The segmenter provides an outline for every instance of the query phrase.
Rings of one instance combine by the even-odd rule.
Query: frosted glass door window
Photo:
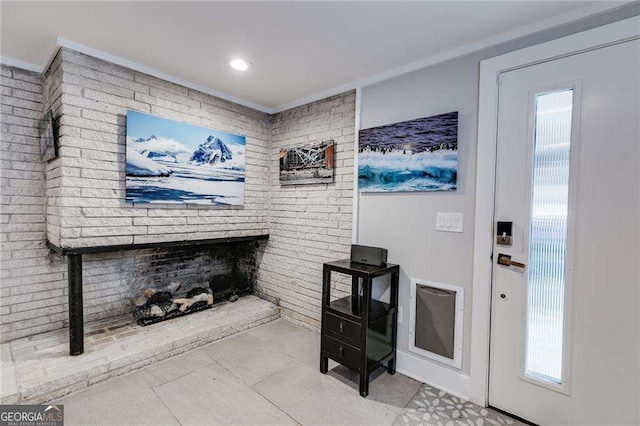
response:
[[[567,235],[572,109],[573,89],[536,95],[530,227],[527,314],[527,327],[525,361],[525,374],[533,378],[558,384],[562,383],[565,300]]]

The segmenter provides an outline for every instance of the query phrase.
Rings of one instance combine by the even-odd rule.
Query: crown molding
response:
[[[13,58],[5,56],[0,56],[0,64],[13,67],[22,69],[41,74],[43,68],[38,65],[23,61]]]
[[[634,1],[603,1],[588,6],[543,20],[505,32],[434,55],[406,65],[400,66],[384,72],[295,100],[272,108],[273,113],[277,113],[355,89],[369,86],[440,63],[462,57],[494,46],[577,21],[634,3]]]
[[[204,85],[198,84],[164,72],[115,55],[60,37],[57,37],[57,45],[62,48],[66,48],[131,69],[143,73],[198,91],[250,108],[272,115],[272,109],[223,92],[216,90]]]

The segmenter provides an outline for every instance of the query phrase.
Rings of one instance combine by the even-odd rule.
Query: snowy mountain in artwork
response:
[[[129,139],[128,142],[132,148],[146,157],[156,160],[173,163],[185,163],[193,151],[174,139],[159,137],[152,135],[148,138]]]
[[[148,203],[171,204],[226,205],[244,205],[245,157],[246,137],[213,129],[161,118],[133,111],[127,111],[126,166],[126,202],[140,204]]]
[[[158,163],[138,152],[132,149],[128,149],[127,152],[126,173],[128,176],[147,177],[153,177],[168,176],[172,173],[171,169]]]
[[[192,155],[189,161],[193,164],[208,164],[213,165],[227,162],[225,161],[233,159],[233,153],[223,141],[217,137],[210,135],[204,143],[203,141]]]

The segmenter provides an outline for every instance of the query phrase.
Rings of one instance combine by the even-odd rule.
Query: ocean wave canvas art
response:
[[[133,111],[127,111],[126,163],[126,201],[130,203],[195,204],[204,205],[244,205],[245,155],[246,137],[208,128],[179,122]]]
[[[359,135],[358,176],[358,187],[360,192],[401,192],[424,191],[448,191],[457,189],[458,111],[444,114],[360,130]]]

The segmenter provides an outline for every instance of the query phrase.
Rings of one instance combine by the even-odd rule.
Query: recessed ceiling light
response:
[[[249,63],[242,59],[238,58],[237,58],[230,61],[229,64],[233,69],[240,71],[246,71],[249,67]]]

